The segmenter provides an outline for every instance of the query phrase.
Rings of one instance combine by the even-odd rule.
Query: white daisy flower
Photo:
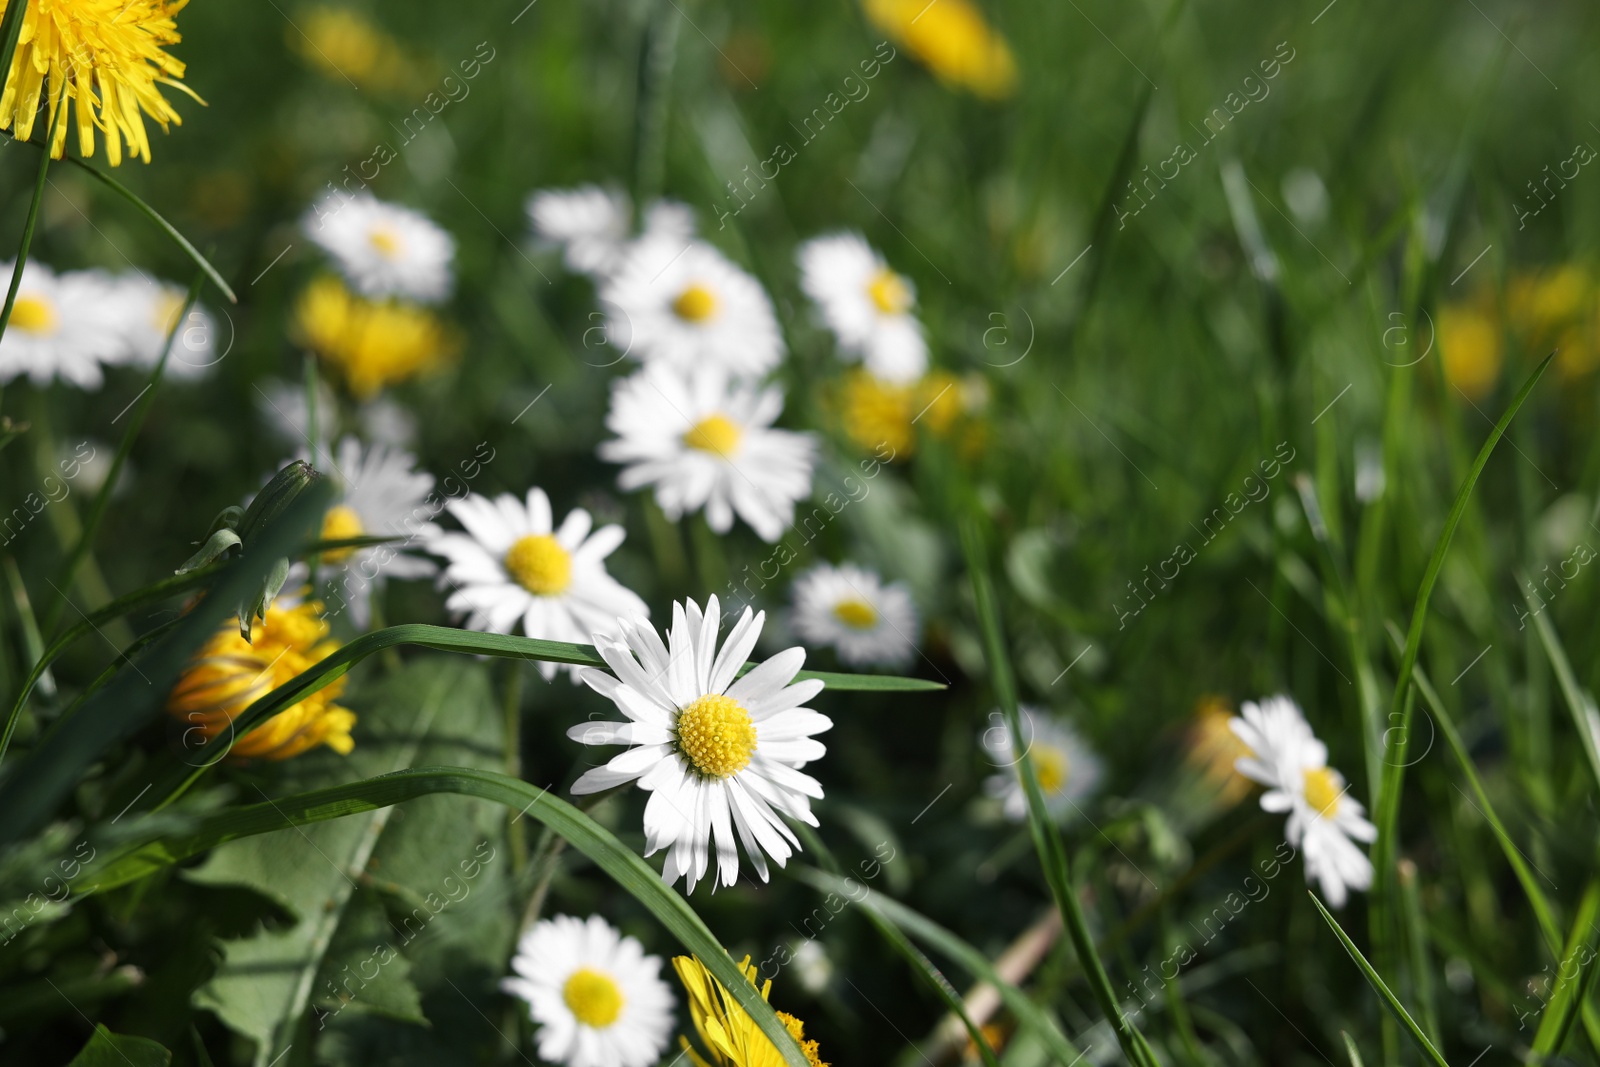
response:
[[[795,630],[808,645],[832,645],[841,660],[850,665],[902,665],[913,659],[919,619],[908,588],[899,583],[887,584],[875,573],[848,563],[836,567],[824,562],[803,574],[794,582],[792,622]]]
[[[330,613],[337,613],[346,601],[356,628],[365,629],[369,622],[371,596],[389,577],[403,580],[429,577],[439,570],[434,562],[405,552],[422,548],[442,531],[431,520],[436,510],[426,502],[434,490],[434,476],[415,469],[416,459],[404,450],[381,444],[365,446],[354,437],[346,437],[337,443],[329,462],[315,464],[330,476],[340,495],[324,516],[320,537],[323,541],[376,535],[398,537],[401,541],[362,548],[333,549],[322,554],[320,562],[335,587],[327,602]],[[298,458],[310,460],[304,451]]]
[[[400,205],[380,201],[367,192],[349,196],[335,192],[314,203],[301,224],[306,235],[333,257],[353,288],[369,298],[395,296],[427,303],[442,301],[451,291],[455,243],[452,237],[423,214]]]
[[[706,242],[650,233],[630,246],[623,263],[602,288],[601,299],[606,309],[608,342],[641,362],[663,362],[684,371],[701,366],[718,367],[739,378],[758,378],[777,366],[785,351],[770,299],[759,283]]]
[[[794,502],[809,496],[815,449],[813,435],[772,428],[784,402],[781,389],[732,383],[716,368],[700,368],[686,377],[663,366],[654,366],[614,383],[606,427],[618,436],[599,445],[600,458],[625,465],[618,482],[625,491],[654,485],[656,501],[669,518],[676,520],[703,507],[712,531],[727,533],[736,514],[768,542],[776,542],[793,519]]]
[[[669,1042],[673,1027],[673,996],[660,975],[661,957],[646,954],[637,939],[623,935],[597,915],[584,920],[563,915],[540,921],[522,936],[510,965],[517,975],[502,980],[501,989],[527,1002],[532,1020],[539,1024],[538,1055],[542,1060],[571,1067],[648,1067],[658,1062]]]
[[[576,794],[595,793],[634,781],[651,794],[643,816],[648,855],[667,848],[663,877],[670,885],[685,875],[689,893],[705,874],[714,847],[721,884],[731,887],[737,879],[739,843],[763,881],[768,880],[767,854],[782,867],[800,844],[780,814],[817,826],[808,801],[823,796],[821,784],[798,769],[825,754],[825,747],[811,736],[831,728],[832,720],[803,705],[823,689],[821,680],[792,681],[806,659],[803,648],[786,649],[735,680],[760,635],[766,617],[747,608],[718,651],[720,605],[712,595],[703,614],[693,601],[673,605],[673,624],[666,644],[643,619],[623,624],[621,641],[597,633],[594,644],[614,674],[585,667],[581,680],[616,704],[627,722],[586,722],[568,730],[571,739],[590,745],[625,744],[633,747],[580,777],[571,790]]]
[[[803,291],[815,302],[827,326],[834,332],[844,353],[862,361],[869,372],[881,380],[903,383],[917,380],[927,370],[928,354],[922,325],[914,315],[915,293],[912,281],[890,269],[883,258],[857,233],[840,233],[816,238],[803,244],[797,253]]]
[[[115,298],[116,283],[110,275],[98,270],[58,273],[31,259],[25,265],[9,323],[0,345],[0,384],[25,374],[38,386],[56,377],[86,389],[97,389],[102,381],[102,364],[118,362],[126,353],[125,308]],[[0,278],[9,283],[14,263],[0,264]]]
[[[160,359],[188,295],[183,288],[139,274],[132,274],[116,280],[116,296],[123,306],[125,358],[136,366],[153,367]],[[181,378],[195,378],[216,362],[217,332],[215,319],[197,302],[189,311],[173,338],[165,373]]]
[[[593,532],[591,515],[581,508],[570,511],[559,528],[554,528],[551,504],[543,489],[531,488],[524,503],[507,493],[492,500],[474,493],[445,505],[467,532],[446,532],[432,539],[426,548],[449,561],[439,583],[453,589],[445,607],[467,615],[466,626],[482,632],[509,633],[520,619],[526,637],[586,644],[595,634],[616,634],[618,617],[648,618],[649,609],[642,599],[608,575],[603,561],[625,540],[623,527],[611,524]],[[558,664],[539,662],[539,669],[547,680],[554,677]],[[579,668],[570,667],[575,682]]]
[[[304,383],[279,380],[270,380],[255,384],[253,392],[258,413],[276,436],[292,445],[305,443],[309,440],[308,430],[310,423]],[[317,440],[325,442],[336,436],[338,400],[327,380],[319,377],[317,384]]]
[[[992,726],[980,735],[980,743],[990,758],[1002,770],[985,781],[985,791],[1003,802],[1004,815],[1017,822],[1027,819],[1027,801],[1022,782],[1020,765],[1024,755],[1030,758],[1050,815],[1059,821],[1079,812],[1078,802],[1094,790],[1102,773],[1099,759],[1070,726],[1032,706],[1019,707],[1022,744],[1017,744],[1000,711],[991,713]]]
[[[571,189],[538,191],[530,196],[526,207],[537,242],[562,248],[565,265],[575,272],[598,277],[608,276],[621,266],[630,242],[630,198],[620,190],[591,185]],[[695,229],[693,214],[687,206],[673,201],[657,201],[646,210],[644,228],[646,235],[676,240],[680,246],[692,239]]]
[[[1316,738],[1300,709],[1290,697],[1280,695],[1242,704],[1241,715],[1230,720],[1231,729],[1253,754],[1236,760],[1238,772],[1268,788],[1261,798],[1262,810],[1289,813],[1285,836],[1288,843],[1304,853],[1308,881],[1316,880],[1331,907],[1343,907],[1350,889],[1369,890],[1374,874],[1370,860],[1354,842],[1374,842],[1377,828],[1364,817],[1364,806],[1350,795],[1344,777],[1327,765],[1327,747]]]

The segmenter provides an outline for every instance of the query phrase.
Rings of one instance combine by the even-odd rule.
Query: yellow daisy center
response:
[[[396,259],[402,250],[402,244],[397,234],[387,227],[376,227],[369,233],[368,240],[372,247],[381,255],[389,259]]]
[[[1068,782],[1070,774],[1070,766],[1065,752],[1052,746],[1038,745],[1031,750],[1029,754],[1033,762],[1034,770],[1042,792],[1046,794],[1058,793]]]
[[[505,568],[517,582],[529,592],[537,596],[554,596],[564,591],[571,583],[571,555],[550,535],[525,535],[512,544],[504,559]]]
[[[757,732],[749,714],[737,701],[725,695],[711,694],[702,697],[679,712],[676,729],[679,750],[696,771],[705,777],[720,779],[731,777],[749,764],[757,744]]]
[[[624,1002],[623,993],[615,981],[608,975],[590,968],[582,968],[572,974],[563,986],[563,999],[575,1018],[581,1023],[595,1029],[604,1029],[613,1024],[620,1015]]]
[[[1308,804],[1321,815],[1331,817],[1336,813],[1343,790],[1332,772],[1327,767],[1303,771],[1304,792]]]
[[[833,613],[839,621],[852,628],[863,630],[872,628],[877,624],[879,616],[873,606],[864,599],[852,598],[838,602],[833,609]]]
[[[716,295],[705,286],[695,283],[685,288],[673,301],[671,307],[677,316],[687,322],[698,323],[708,320],[717,313],[719,305]]]
[[[14,303],[9,325],[36,334],[52,333],[58,324],[58,316],[53,304],[45,298],[29,294],[18,296]]]
[[[909,287],[901,276],[887,267],[878,271],[867,287],[868,294],[879,311],[885,314],[902,314],[910,308],[913,298]]]
[[[740,442],[742,435],[740,427],[726,416],[716,412],[702,420],[683,435],[683,442],[688,446],[717,455],[723,458],[729,458]]]
[[[321,539],[326,541],[347,539],[363,536],[365,529],[356,510],[346,505],[336,505],[326,513],[320,535]],[[346,561],[355,551],[354,547],[326,550],[321,557],[325,563],[336,564]]]

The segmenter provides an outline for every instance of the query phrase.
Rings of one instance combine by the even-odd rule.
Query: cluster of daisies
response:
[[[102,270],[56,271],[32,259],[24,264],[9,322],[0,343],[0,385],[24,376],[40,387],[58,379],[84,389],[98,389],[104,380],[103,369],[109,366],[150,366],[158,361],[173,338],[167,371],[180,376],[198,375],[217,360],[217,329],[210,315],[197,304],[180,323],[186,297],[183,289],[139,273],[116,274]],[[14,263],[0,264],[0,278],[8,282],[14,271]]]

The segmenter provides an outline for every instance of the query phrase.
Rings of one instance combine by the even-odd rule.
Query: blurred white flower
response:
[[[562,248],[565,265],[572,271],[596,277],[608,276],[621,266],[631,239],[631,205],[628,196],[620,190],[590,184],[571,189],[539,190],[529,197],[526,208],[537,243]],[[688,206],[672,201],[656,201],[645,211],[644,232],[647,236],[676,240],[680,246],[693,238],[695,230],[693,215]]]
[[[919,621],[909,590],[900,583],[887,584],[875,573],[849,563],[838,566],[824,563],[813,568],[796,579],[792,592],[794,603],[792,619],[795,632],[810,646],[825,645],[833,647],[842,661],[853,666],[878,665],[903,665],[913,659]]]
[[[409,448],[415,441],[417,434],[417,421],[415,415],[401,404],[385,396],[381,396],[361,405],[357,410],[357,418],[360,423],[363,436],[376,442]]]
[[[1355,497],[1362,503],[1370,504],[1381,497],[1386,487],[1386,476],[1381,445],[1374,441],[1368,439],[1358,442],[1355,448]]]
[[[647,235],[631,245],[621,266],[602,288],[608,342],[643,363],[663,362],[683,372],[698,367],[717,367],[738,378],[758,378],[777,366],[785,351],[771,302],[759,283],[704,241],[656,233]]]
[[[421,213],[402,206],[378,200],[367,192],[349,196],[334,192],[314,203],[301,224],[307,236],[331,255],[353,288],[369,298],[398,297],[428,303],[442,301],[451,292],[454,238]]]
[[[542,489],[531,488],[524,503],[508,493],[492,500],[474,493],[445,505],[466,532],[444,532],[432,538],[426,548],[450,561],[440,577],[440,586],[453,589],[445,604],[449,610],[465,614],[468,629],[509,634],[520,620],[525,636],[538,639],[580,643],[618,632],[618,617],[647,619],[649,611],[644,601],[609,575],[603,562],[625,540],[622,526],[608,525],[592,532],[592,516],[582,508],[571,510],[559,528],[554,527],[550,501]],[[538,667],[546,680],[554,677],[558,664],[540,661]],[[579,668],[568,668],[576,682]]]
[[[673,1024],[673,996],[660,976],[661,958],[646,954],[637,939],[623,935],[597,915],[585,920],[563,915],[537,922],[520,940],[511,965],[516,974],[501,981],[503,990],[527,1002],[531,1019],[539,1025],[537,1041],[540,1059],[570,1067],[647,1067],[658,1062],[669,1042]]]
[[[121,305],[125,345],[123,358],[138,366],[153,367],[162,355],[187,297],[184,288],[133,272],[115,281],[115,296]],[[180,378],[194,378],[216,363],[217,330],[215,319],[197,302],[172,338],[172,350],[163,373]]]
[[[1343,907],[1350,889],[1365,890],[1371,887],[1374,867],[1354,841],[1373,842],[1378,830],[1364,818],[1364,807],[1350,795],[1343,776],[1327,766],[1327,748],[1314,735],[1298,706],[1289,697],[1280,695],[1263,699],[1259,704],[1246,701],[1229,725],[1253,754],[1237,759],[1236,770],[1268,788],[1261,798],[1263,811],[1290,813],[1285,832],[1288,843],[1304,853],[1308,881],[1317,880],[1331,908]]]
[[[869,372],[880,380],[903,383],[917,379],[928,369],[927,348],[922,326],[913,313],[916,293],[910,280],[890,269],[885,261],[860,234],[846,232],[815,238],[802,245],[797,253],[802,288],[816,304],[827,326],[833,331],[844,354],[862,361]]]
[[[293,445],[306,445],[309,424],[305,385],[300,383],[277,380],[258,383],[255,387],[255,402],[262,419],[278,437]],[[337,399],[326,381],[319,378],[317,392],[317,413],[318,441],[327,442],[335,435],[337,424]]]
[[[613,673],[593,668],[582,669],[581,680],[615,703],[627,721],[582,723],[568,730],[569,738],[590,745],[630,745],[626,751],[580,777],[571,790],[577,795],[595,793],[634,781],[650,794],[643,820],[648,855],[667,848],[663,877],[670,885],[686,875],[688,893],[706,873],[713,848],[718,860],[717,880],[730,887],[738,878],[740,844],[763,881],[768,880],[767,854],[782,867],[800,844],[779,814],[816,826],[809,799],[823,797],[821,784],[798,769],[826,754],[824,746],[812,736],[832,728],[831,719],[803,705],[824,689],[821,680],[792,681],[806,659],[803,648],[789,648],[735,679],[758,639],[766,617],[747,608],[719,648],[720,605],[712,595],[703,614],[694,602],[675,603],[668,644],[643,619],[623,624],[621,641],[597,633],[594,644]]]
[[[340,495],[325,515],[320,535],[324,541],[369,536],[392,536],[403,540],[389,544],[324,551],[320,562],[329,571],[324,576],[338,583],[328,602],[329,611],[338,611],[341,599],[347,599],[352,619],[358,629],[365,629],[370,620],[370,596],[390,578],[415,579],[432,576],[438,569],[434,562],[405,552],[421,550],[440,530],[431,520],[435,510],[425,502],[434,489],[434,476],[415,469],[416,461],[408,452],[382,444],[364,446],[355,437],[346,437],[337,443],[329,462],[314,464],[331,478]],[[302,452],[298,458],[309,461],[309,452]]]
[[[127,352],[127,308],[116,297],[117,283],[110,274],[97,270],[58,273],[32,259],[25,264],[9,323],[0,345],[0,385],[26,374],[35,385],[44,385],[54,377],[86,389],[97,389],[103,381],[102,364],[119,362]],[[0,281],[8,285],[14,263],[0,264]]]
[[[1025,754],[1031,760],[1050,816],[1061,821],[1080,811],[1077,802],[1093,791],[1101,775],[1101,761],[1071,727],[1037,709],[1026,705],[1019,708],[1022,743],[1017,744],[998,709],[990,715],[994,724],[980,735],[980,743],[993,763],[1003,769],[985,781],[985,792],[1001,800],[1007,817],[1018,822],[1027,819],[1027,801],[1021,778],[1021,762]]]
[[[606,427],[617,437],[599,445],[600,458],[624,465],[618,484],[625,491],[654,486],[656,502],[672,520],[704,508],[709,527],[720,534],[730,530],[735,513],[768,542],[776,542],[793,518],[795,502],[809,495],[815,447],[812,435],[771,428],[784,405],[781,389],[732,383],[716,368],[701,368],[686,377],[663,366],[654,366],[614,383]]]
[[[794,948],[792,961],[802,987],[814,996],[824,991],[831,981],[835,967],[820,942],[811,937],[799,942]]]

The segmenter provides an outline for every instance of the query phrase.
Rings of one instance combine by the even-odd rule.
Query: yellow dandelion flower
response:
[[[776,1047],[735,999],[696,957],[678,956],[672,961],[688,996],[690,1014],[703,1047],[710,1056],[702,1056],[685,1037],[679,1036],[680,1045],[695,1067],[783,1067],[785,1061]],[[803,1021],[781,1011],[776,1014],[804,1052],[810,1067],[830,1067],[820,1057],[817,1041],[805,1039]],[[756,986],[757,970],[747,955],[739,965],[753,988],[759,988],[762,998],[767,1000],[772,981]]]
[[[883,458],[906,459],[915,453],[919,428],[937,437],[955,440],[965,456],[975,454],[984,441],[984,428],[975,415],[987,401],[982,382],[962,380],[946,372],[933,371],[913,383],[886,382],[859,368],[846,375],[832,401],[844,434],[859,447]]]
[[[289,45],[310,66],[332,77],[349,80],[362,89],[391,92],[414,83],[415,75],[413,65],[400,45],[382,29],[352,10],[321,5],[306,11],[297,20],[298,28],[285,31]]]
[[[329,625],[321,618],[322,606],[313,601],[291,608],[269,608],[251,643],[241,637],[237,623],[230,620],[202,647],[168,699],[167,712],[209,741],[229,732],[232,722],[255,700],[288,681],[334,652],[339,643],[328,639]],[[324,744],[344,755],[355,745],[350,734],[356,720],[354,713],[334,703],[346,683],[341,677],[236,739],[229,750],[230,758],[283,760]],[[186,731],[185,743],[194,748],[193,734]]]
[[[1229,703],[1220,696],[1206,695],[1197,702],[1194,718],[1188,730],[1186,760],[1199,770],[1210,785],[1216,788],[1219,802],[1231,807],[1250,792],[1253,784],[1235,769],[1237,759],[1253,755],[1248,746],[1235,735],[1229,725],[1234,713]]]
[[[143,119],[146,114],[166,131],[169,123],[181,125],[180,116],[158,89],[158,84],[175,88],[203,104],[181,81],[186,65],[166,53],[164,47],[181,41],[173,18],[188,0],[32,0],[27,7],[13,61],[0,98],[0,128],[12,128],[16,139],[28,140],[39,112],[39,103],[48,83],[46,126],[62,104],[63,94],[74,103],[74,117],[60,116],[51,147],[52,158],[62,158],[69,126],[76,125],[81,156],[92,157],[97,126],[105,137],[107,159],[113,167],[121,164],[125,140],[132,155],[149,163],[149,143]]]
[[[361,399],[369,398],[385,387],[435,368],[452,359],[460,347],[456,335],[426,310],[394,301],[370,301],[356,296],[335,278],[326,277],[315,280],[302,297],[295,318],[300,340],[343,378],[350,391]]]
[[[1453,304],[1440,309],[1438,323],[1438,344],[1447,380],[1470,399],[1475,401],[1487,395],[1493,388],[1499,377],[1504,357],[1503,330],[1496,317],[1479,307],[1467,304]]]
[[[1541,357],[1552,347],[1557,349],[1555,367],[1558,374],[1568,380],[1582,376],[1600,364],[1600,347],[1597,343],[1597,288],[1595,279],[1586,268],[1571,263],[1547,270],[1519,275],[1508,284],[1506,298],[1507,319],[1532,356]]]
[[[1002,99],[1014,92],[1017,76],[1015,60],[1006,40],[989,26],[979,9],[968,0],[864,0],[867,14],[886,34],[903,46],[946,83],[966,89],[985,99]]]

